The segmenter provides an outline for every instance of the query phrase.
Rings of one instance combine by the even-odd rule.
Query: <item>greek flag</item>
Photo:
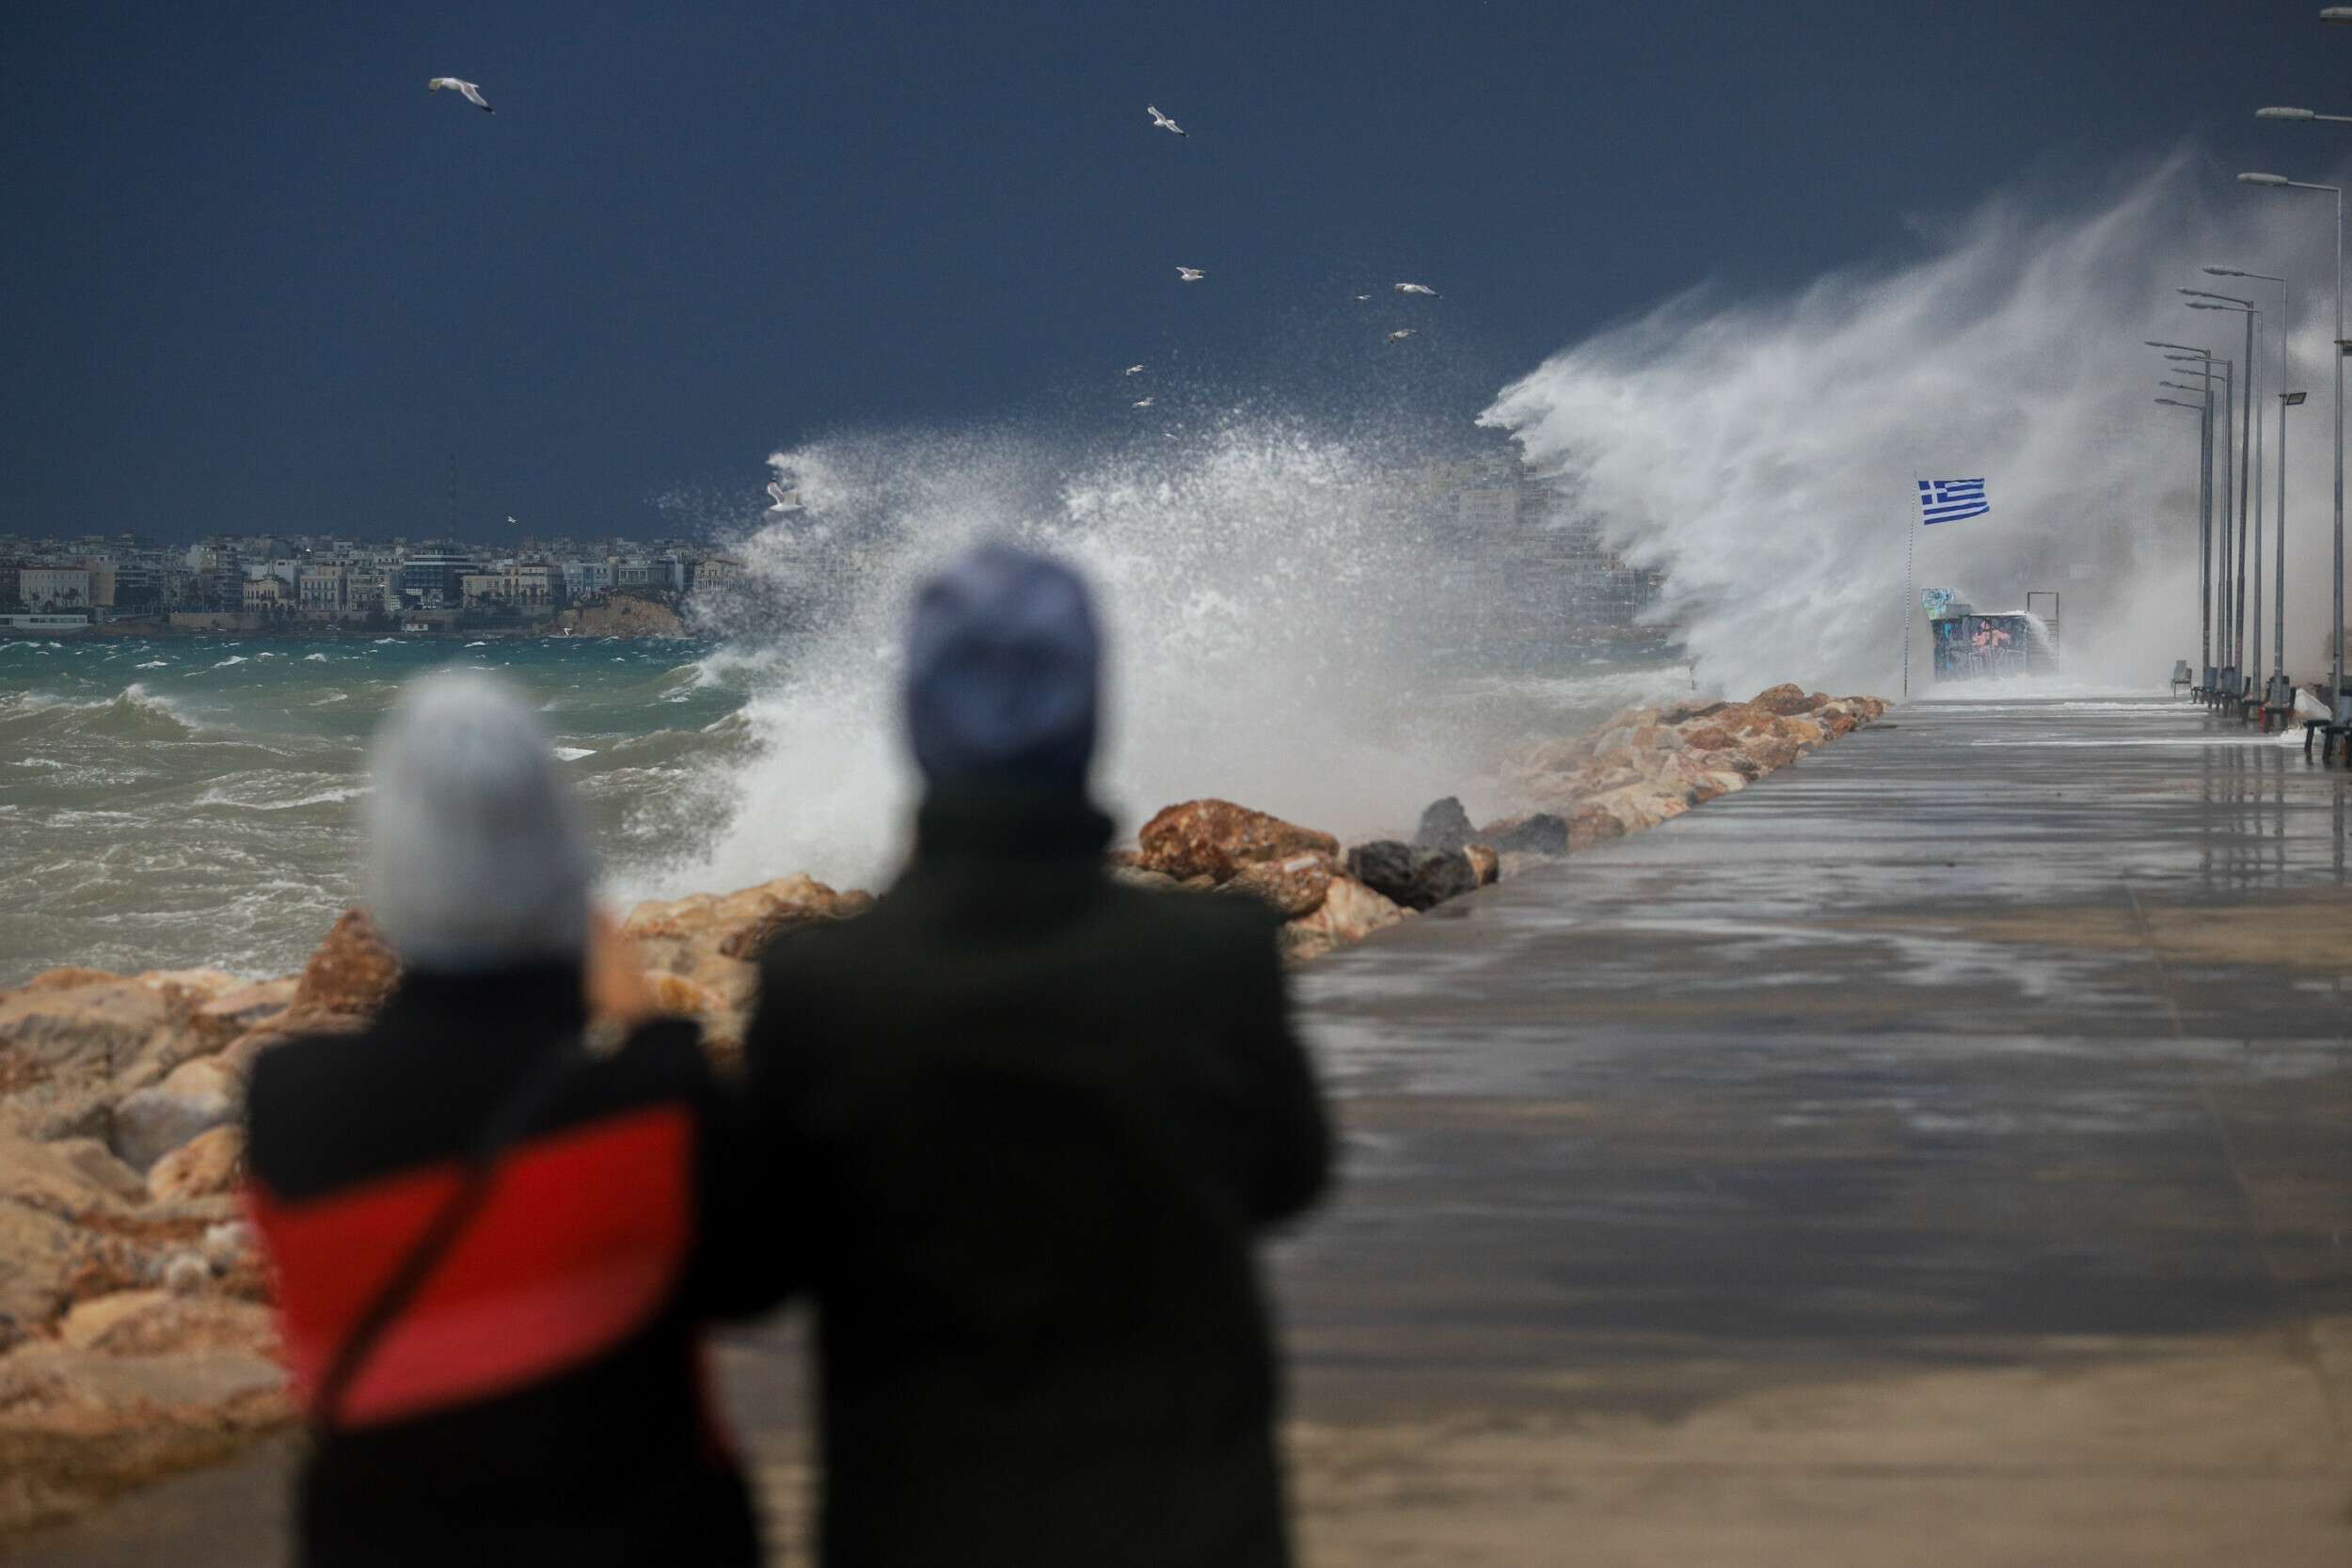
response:
[[[1986,515],[1991,508],[1985,491],[1985,479],[1917,481],[1924,524],[1930,524]]]

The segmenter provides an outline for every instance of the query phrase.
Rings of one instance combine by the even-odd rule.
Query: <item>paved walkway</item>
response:
[[[1280,1272],[1296,1360],[1307,1538],[1315,1563],[2352,1563],[2352,1054],[2345,1046],[2352,933],[2344,775],[2170,702],[1916,704],[1741,793],[1656,830],[1440,911],[1314,966],[1303,1000],[1345,1106],[1353,1155],[1343,1201],[1287,1248]]]
[[[1292,1352],[1303,1553],[1311,1568],[1438,1564],[2345,1564],[2352,1557],[2352,1061],[2345,1043],[2352,935],[2345,776],[2177,703],[1919,703],[1743,792],[1651,832],[1444,908],[1311,966],[1300,997],[1348,1130],[1342,1196],[1279,1250],[1275,1274]],[[11,1561],[53,1567],[267,1560],[286,1460],[282,1446],[161,1488]],[[795,1335],[789,1323],[736,1341],[726,1366],[766,1489],[796,1543],[805,1473]]]

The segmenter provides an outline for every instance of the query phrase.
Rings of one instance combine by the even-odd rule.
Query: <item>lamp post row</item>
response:
[[[2250,651],[2255,676],[2262,666],[2263,450],[2260,423],[2263,313],[2255,302],[2201,290],[2182,289],[2190,309],[2234,310],[2247,316],[2242,419],[2233,407],[2241,388],[2233,361],[2187,345],[2152,342],[2150,346],[2180,351],[2167,357],[2199,366],[2200,388],[2163,382],[2170,389],[2201,392],[2197,404],[2158,397],[2159,404],[2194,410],[2201,415],[2200,580],[2203,683],[2207,697],[2242,697],[2245,658]],[[2344,247],[2343,187],[2248,171],[2238,181],[2258,187],[2324,192],[2336,198],[2332,534],[2331,733],[2346,735],[2346,761],[2352,763],[2352,694],[2345,690],[2344,519],[2345,478],[2344,357],[2352,349],[2344,331]],[[2279,420],[2272,669],[2262,697],[2266,706],[2285,706],[2292,701],[2284,668],[2287,409],[2304,404],[2307,394],[2281,387]],[[2208,275],[2279,283],[2281,292],[2279,356],[2283,385],[2289,371],[2292,289],[2285,279],[2232,268],[2206,267]],[[2220,528],[2216,538],[2214,465],[2214,377],[2220,375],[2224,390],[2222,459],[2236,469],[2234,508],[2226,473],[2219,488]],[[2258,119],[2291,123],[2352,123],[2352,115],[2329,115],[2303,107],[2268,106],[2255,111]],[[2325,23],[2352,25],[2352,6],[2329,6],[2319,12]],[[2233,422],[2240,426],[2234,464],[2227,442]],[[2251,582],[2250,650],[2246,617]]]

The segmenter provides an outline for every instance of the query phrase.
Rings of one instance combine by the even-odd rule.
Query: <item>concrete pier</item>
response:
[[[1311,1561],[1337,1563],[2344,1563],[2352,1554],[2352,1061],[2345,1043],[2352,939],[2344,774],[2179,702],[1917,703],[1753,787],[1650,832],[1448,907],[1314,965],[1301,994],[1350,1128],[1349,1182],[1338,1205],[1282,1251]]]
[[[1346,1129],[1345,1179],[1334,1203],[1278,1246],[1272,1275],[1290,1350],[1303,1560],[1316,1568],[1433,1564],[2323,1564],[2352,1562],[2352,914],[2346,775],[2184,703],[2153,700],[1923,702],[1678,820],[1417,918],[1304,970],[1298,998]],[[151,1493],[9,1560],[51,1565],[251,1562],[277,1539],[284,1445]],[[796,1562],[807,1465],[790,1324],[737,1338],[726,1361],[747,1439]]]

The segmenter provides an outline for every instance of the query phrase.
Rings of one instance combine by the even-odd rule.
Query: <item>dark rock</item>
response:
[[[1565,819],[1554,814],[1539,812],[1529,816],[1489,824],[1480,836],[1483,841],[1501,853],[1528,853],[1559,856],[1566,855],[1569,848],[1569,829]]]
[[[1430,804],[1422,815],[1412,844],[1415,848],[1459,849],[1473,840],[1475,833],[1469,816],[1458,798],[1449,796]]]
[[[1401,906],[1423,911],[1447,899],[1474,890],[1479,884],[1478,872],[1461,850],[1420,849],[1391,839],[1359,846],[1349,851],[1348,865],[1353,878]]]

